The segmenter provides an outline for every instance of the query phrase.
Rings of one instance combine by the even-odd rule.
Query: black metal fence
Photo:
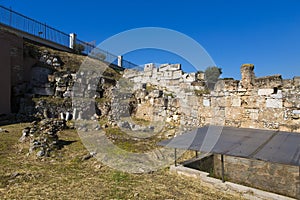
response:
[[[112,54],[106,51],[96,47],[95,45],[85,42],[82,41],[78,39],[75,40],[76,45],[81,45],[83,48],[82,54],[83,53],[90,56],[91,57],[104,61],[110,63],[117,65],[118,63],[118,56]]]
[[[117,56],[99,48],[95,47],[95,45],[85,42],[82,41],[78,39],[77,38],[75,43],[78,45],[82,45],[84,48],[83,53],[95,58],[106,62],[111,63],[115,65],[118,65],[118,56]],[[121,67],[129,69],[136,68],[139,66],[135,64],[126,60],[122,59]]]
[[[33,35],[56,43],[65,46],[69,47],[69,34],[64,33],[43,23],[37,21],[12,10],[4,7],[0,5],[0,23]]]
[[[56,29],[47,25],[46,23],[42,23],[12,10],[0,5],[0,23],[27,33],[36,36],[50,41],[64,46],[69,47],[70,43],[70,35]],[[103,61],[117,65],[118,63],[118,56],[112,54],[96,47],[92,44],[76,39],[75,45],[80,45],[83,47],[81,53],[88,55]],[[138,66],[126,60],[122,60],[122,68],[134,68]]]

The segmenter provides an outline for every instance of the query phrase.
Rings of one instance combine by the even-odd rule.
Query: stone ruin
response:
[[[148,121],[164,121],[167,128],[172,129],[180,126],[185,131],[193,128],[210,124],[238,127],[266,129],[295,132],[300,132],[300,76],[292,79],[282,79],[281,75],[275,75],[263,77],[256,77],[254,71],[254,64],[245,64],[241,66],[241,80],[225,79],[220,79],[210,92],[207,88],[204,73],[183,73],[180,64],[165,64],[157,67],[153,64],[147,64],[142,71],[127,69],[123,72],[123,77],[118,81],[108,76],[99,77],[91,71],[82,71],[78,73],[74,71],[64,71],[59,69],[63,64],[57,56],[44,51],[39,59],[39,63],[32,68],[32,80],[26,85],[20,84],[13,87],[14,95],[20,97],[20,112],[26,114],[34,114],[41,122],[34,122],[28,127],[24,129],[20,141],[30,143],[29,153],[34,153],[37,157],[50,156],[51,152],[62,147],[57,133],[66,126],[66,121],[71,119],[78,120],[97,120],[103,116],[109,118],[108,125],[126,127],[132,130],[140,130],[140,127],[132,123],[120,123],[120,117],[134,117]],[[86,115],[92,111],[75,109],[72,105],[71,97],[75,94],[82,98],[95,98],[102,99],[107,98],[108,101],[100,102],[92,102],[97,105],[90,105],[91,102],[80,102],[81,108],[95,106],[97,113],[92,116]],[[32,97],[48,97],[48,101],[42,98],[35,103],[32,110],[32,105],[28,106],[26,98],[32,99]],[[74,91],[74,82],[79,82],[82,87]],[[99,84],[93,83],[94,78],[99,78]],[[177,132],[173,132],[166,137],[173,137]],[[243,167],[244,170],[255,161],[249,161],[249,165]],[[88,127],[78,127],[85,132]],[[93,127],[93,130],[100,130],[99,126]],[[241,161],[235,159],[232,163]],[[147,129],[152,130],[151,125]],[[230,159],[226,158],[228,164]],[[49,99],[54,99],[52,103]]]
[[[145,84],[149,84],[156,85],[163,88],[163,87],[172,89],[172,90],[188,88],[192,87],[191,83],[198,81],[204,81],[204,73],[184,73],[181,68],[181,64],[163,64],[157,67],[152,63],[146,64],[143,71],[133,70],[129,69],[125,69],[123,76],[124,78],[132,80],[135,84],[133,89],[141,89]],[[193,89],[203,89],[204,84],[201,88],[197,85],[194,85]]]
[[[123,77],[117,82],[114,78],[110,78],[110,74],[100,77],[91,70],[78,72],[60,70],[63,63],[59,57],[43,50],[39,59],[39,63],[32,68],[32,79],[27,90],[22,87],[15,87],[14,91],[28,91],[29,93],[21,95],[20,104],[20,113],[28,114],[32,113],[40,119],[54,118],[79,120],[83,119],[96,120],[103,116],[108,117],[110,125],[130,127],[132,129],[140,129],[134,124],[118,124],[121,115],[143,119],[147,121],[165,121],[167,127],[172,128],[180,126],[185,130],[210,124],[239,127],[270,129],[299,132],[300,116],[300,78],[284,79],[279,75],[263,77],[255,77],[253,64],[245,64],[241,66],[242,80],[220,79],[215,85],[214,90],[208,91],[206,83],[204,73],[183,73],[180,64],[164,64],[157,67],[153,64],[146,64],[143,70],[125,69],[122,73]],[[85,113],[91,113],[91,110],[80,109],[94,107],[88,102],[81,101],[79,109],[72,107],[72,98],[74,94],[81,98],[89,98],[108,99],[103,102],[91,102],[95,105],[95,115],[91,116]],[[26,103],[25,97],[44,96],[52,97],[54,100],[50,102],[42,99],[35,103],[33,108]],[[81,85],[78,91],[73,91],[75,81]],[[126,105],[120,102],[120,96],[128,100]],[[131,89],[122,93],[123,86]],[[99,83],[93,82],[96,77]]]
[[[58,137],[57,133],[65,128],[66,128],[66,121],[57,119],[45,119],[39,122],[36,121],[32,122],[30,126],[23,129],[21,138],[18,140],[21,142],[25,142],[29,140],[29,150],[28,154],[33,154],[31,153],[36,152],[36,157],[50,156],[50,154],[53,150],[61,148],[62,144]]]
[[[300,132],[300,77],[295,77],[292,79],[282,79],[281,75],[275,75],[263,77],[256,77],[254,73],[254,64],[245,64],[241,66],[242,80],[220,79],[216,84],[213,91],[207,92],[203,75],[196,76],[196,73],[187,74],[182,71],[179,64],[162,65],[157,68],[152,64],[147,64],[143,71],[132,70],[128,69],[124,72],[123,77],[133,82],[133,88],[138,103],[136,110],[135,115],[149,120],[155,115],[160,116],[168,121],[178,125],[190,127],[203,126],[209,124],[239,127],[270,129],[285,131]]]
[[[263,77],[255,77],[254,64],[245,64],[240,67],[242,77],[241,80],[225,79],[221,79],[215,84],[214,89],[208,92],[205,91],[205,81],[204,77],[197,79],[192,73],[192,80],[188,81],[184,78],[189,75],[184,73],[173,65],[156,67],[146,65],[143,71],[139,71],[125,70],[124,77],[130,80],[133,84],[133,95],[137,100],[136,110],[131,115],[148,120],[153,120],[154,117],[159,117],[164,120],[169,124],[181,127],[185,130],[206,125],[216,125],[236,127],[264,129],[293,132],[300,132],[300,77],[295,77],[292,79],[282,79],[281,75],[275,75]],[[232,181],[257,187],[264,190],[278,193],[295,198],[299,197],[299,167],[250,159],[241,158],[229,156],[225,156],[225,174]],[[213,155],[213,161],[217,175],[221,175],[221,160],[220,155]],[[279,150],[274,156],[284,156]]]

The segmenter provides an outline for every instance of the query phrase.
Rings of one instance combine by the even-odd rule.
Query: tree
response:
[[[207,83],[208,88],[211,90],[215,89],[214,88],[214,84],[215,85],[219,78],[222,73],[222,69],[215,66],[211,67],[206,68],[205,73],[204,71],[205,75],[205,79]]]

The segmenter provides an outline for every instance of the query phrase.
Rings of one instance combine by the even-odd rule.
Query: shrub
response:
[[[74,44],[73,49],[74,53],[77,54],[82,54],[82,53],[85,49],[85,47],[81,44]]]

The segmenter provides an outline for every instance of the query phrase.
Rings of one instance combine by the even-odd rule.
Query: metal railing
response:
[[[117,65],[118,63],[118,56],[112,54],[99,48],[95,47],[95,45],[85,42],[82,41],[78,39],[76,39],[75,44],[83,46],[83,50],[82,53],[90,56],[91,57],[104,61],[110,63]]]
[[[70,38],[69,34],[64,33],[54,28],[49,26],[44,23],[39,22],[35,20],[23,15],[12,10],[4,7],[0,5],[0,23],[1,23],[8,26],[22,31],[41,38],[51,41],[64,46],[69,46],[69,38]]]
[[[133,63],[126,60],[123,60],[122,62],[122,66],[126,66],[123,68],[132,69],[138,69],[142,68],[142,69],[144,68]]]
[[[44,39],[64,46],[69,48],[70,42],[70,35],[56,29],[47,25],[46,23],[42,23],[17,12],[13,11],[13,10],[0,5],[0,23],[27,33]],[[96,47],[92,44],[76,39],[75,45],[80,45],[84,47],[80,53],[91,56],[97,59],[110,63],[117,65],[118,63],[118,56],[112,54]],[[123,59],[122,64],[122,68],[133,68],[138,66]]]

